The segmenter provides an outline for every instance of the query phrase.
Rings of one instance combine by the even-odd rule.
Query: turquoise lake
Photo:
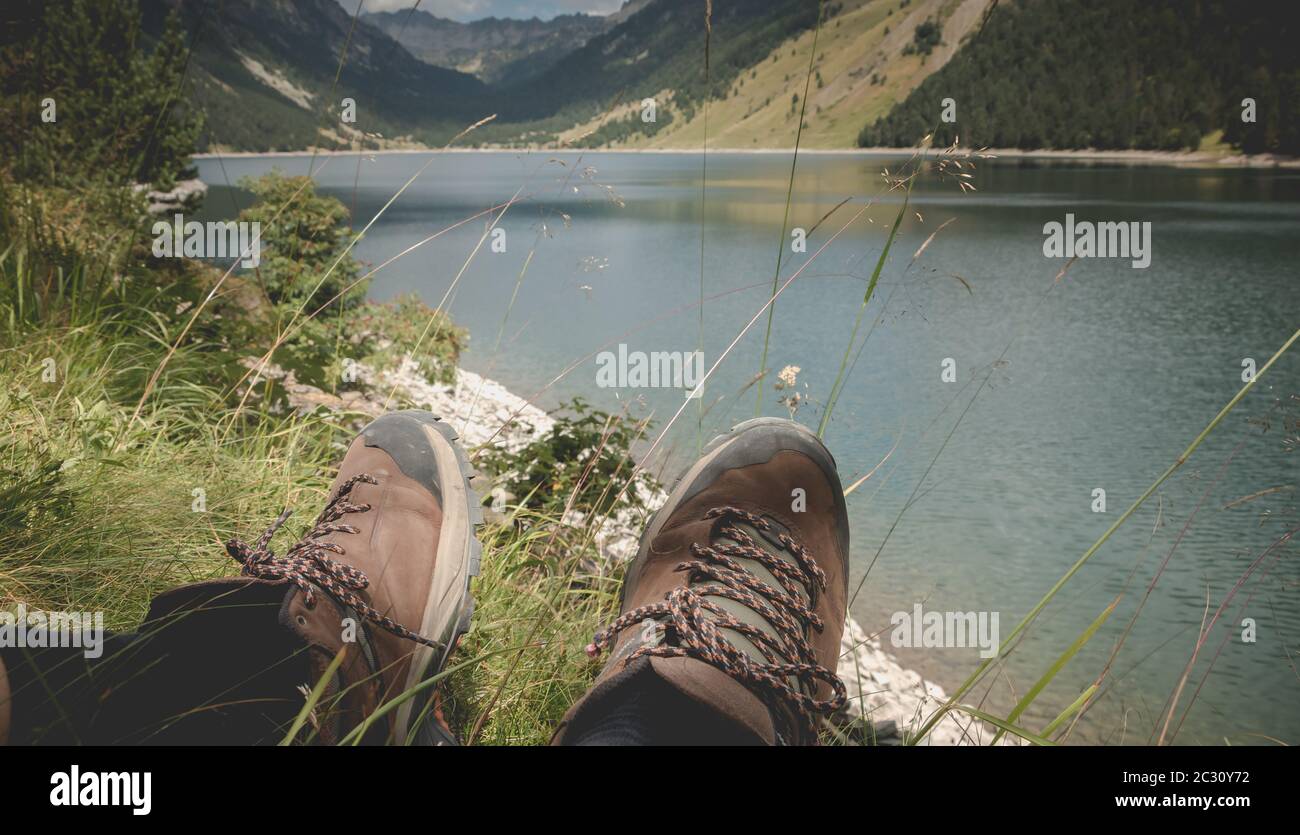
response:
[[[900,611],[998,612],[1003,637],[1204,428],[1243,385],[1243,360],[1261,367],[1300,325],[1300,171],[1212,169],[1018,159],[979,162],[968,194],[931,171],[921,176],[858,336],[860,343],[825,435],[847,486],[877,468],[848,498],[853,534],[853,615],[902,660],[950,690],[980,663],[978,649],[890,647],[890,616]],[[867,285],[903,196],[883,188],[881,169],[898,170],[905,159],[862,155],[804,155],[798,159],[787,226],[809,230],[806,253],[793,252],[784,225],[790,154],[710,154],[706,171],[699,154],[538,153],[439,154],[364,236],[355,255],[375,266],[438,231],[518,197],[500,220],[505,251],[494,252],[491,236],[471,260],[490,216],[476,217],[401,257],[376,274],[369,290],[377,300],[414,292],[435,306],[465,267],[450,298],[449,311],[473,336],[462,363],[529,398],[573,363],[576,367],[537,397],[546,409],[578,396],[607,411],[653,412],[656,433],[684,402],[681,389],[621,389],[597,386],[597,350],[703,351],[704,368],[713,366],[768,299],[781,250],[781,283],[799,271],[775,305],[761,411],[788,415],[772,384],[781,368],[797,365],[798,420],[817,427]],[[1063,588],[995,679],[968,700],[1004,713],[1114,599],[1116,611],[1021,720],[1039,730],[1099,676],[1122,637],[1099,700],[1068,738],[1073,742],[1144,743],[1158,735],[1202,626],[1227,601],[1188,676],[1170,727],[1177,743],[1300,744],[1300,547],[1278,540],[1300,524],[1296,488],[1300,467],[1300,353],[1300,347],[1280,359],[1190,459]],[[250,199],[237,180],[277,167],[289,174],[311,173],[364,224],[430,159],[422,153],[374,156],[206,158],[198,168],[211,186],[205,216],[230,217]],[[764,314],[737,343],[667,435],[653,467],[672,476],[687,464],[698,442],[755,413],[759,364],[767,321]],[[1126,258],[1068,261],[1043,256],[1044,224],[1070,213],[1078,220],[1151,223],[1151,265],[1136,270]],[[817,253],[868,200],[871,207]],[[1105,512],[1094,512],[1098,488],[1105,491]],[[913,253],[946,222],[914,263]]]

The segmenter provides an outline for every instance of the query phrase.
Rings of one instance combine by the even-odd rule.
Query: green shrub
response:
[[[941,42],[941,25],[936,21],[928,18],[915,28],[912,42],[906,45],[903,50],[903,54],[919,54],[927,57]]]
[[[635,466],[632,446],[650,424],[629,424],[627,420],[590,407],[582,398],[575,398],[556,412],[555,424],[549,433],[513,453],[499,447],[485,449],[482,456],[485,467],[501,476],[498,484],[517,497],[521,506],[540,511],[564,506],[573,495],[572,508],[581,512],[608,513],[618,504],[643,507],[637,487],[657,489],[659,485],[648,473],[640,473],[636,484],[620,499],[618,493]],[[598,451],[600,455],[593,464],[591,459]]]
[[[252,273],[272,304],[306,305],[308,314],[339,296],[337,303],[346,309],[364,301],[367,282],[357,282],[359,266],[347,250],[353,231],[345,224],[348,214],[346,207],[336,198],[316,194],[313,182],[307,176],[287,177],[276,169],[256,179],[244,178],[239,184],[254,193],[256,201],[238,215],[240,221],[260,224],[260,263]]]
[[[10,435],[0,440],[0,538],[6,543],[5,548],[16,551],[31,547],[39,537],[43,527],[61,525],[72,513],[75,497],[64,481],[61,462],[50,453],[47,442],[38,438],[20,438]],[[0,399],[8,409],[13,406],[8,395]]]
[[[456,326],[445,312],[435,311],[411,293],[388,303],[367,303],[356,310],[349,318],[347,327],[360,347],[361,360],[375,369],[394,369],[408,356],[418,363],[422,375],[431,383],[453,383],[461,351],[468,340],[468,332],[463,328]]]

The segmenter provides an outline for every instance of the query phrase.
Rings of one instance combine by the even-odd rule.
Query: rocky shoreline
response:
[[[295,380],[293,373],[272,365],[257,371],[257,377],[275,379],[284,388],[290,408],[306,414],[319,409],[356,413],[362,421],[398,407],[427,408],[454,426],[467,449],[493,442],[515,450],[550,431],[555,422],[549,415],[497,382],[459,367],[453,384],[429,383],[415,362],[407,359],[395,370],[378,370],[357,362],[359,389],[332,394]],[[850,616],[842,640],[838,674],[848,687],[849,705],[836,720],[849,738],[872,744],[901,744],[947,697],[943,688],[904,666]],[[594,540],[602,557],[612,563],[629,559],[636,553],[643,521],[636,514],[624,513],[603,519]],[[987,727],[964,716],[949,713],[936,727],[922,744],[935,745],[986,744],[990,737]],[[243,365],[257,370],[258,359],[246,358]],[[651,504],[667,496],[646,497]]]
[[[980,152],[996,158],[1023,158],[1045,160],[1160,165],[1207,168],[1231,167],[1244,168],[1300,168],[1300,158],[1270,153],[1246,154],[1236,152],[1080,149],[1066,150],[1043,149],[989,148]],[[525,148],[482,147],[457,147],[451,148],[417,147],[388,148],[359,151],[354,150],[312,149],[293,151],[241,151],[207,152],[195,154],[194,159],[222,159],[268,157],[337,156],[421,154],[551,154],[560,152],[587,155],[612,154],[699,155],[705,152],[699,148],[549,148],[540,146]],[[919,152],[917,148],[870,147],[866,148],[798,148],[799,156],[909,157]],[[794,148],[743,148],[709,147],[709,155],[791,155]],[[943,149],[920,150],[922,156],[937,156]]]

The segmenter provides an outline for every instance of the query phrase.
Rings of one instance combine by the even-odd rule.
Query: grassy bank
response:
[[[276,268],[276,254],[303,243],[299,235],[337,208],[296,181],[268,182],[255,213],[297,194],[267,227],[260,271],[231,276],[193,261],[152,259],[141,226],[108,219],[91,200],[67,201],[51,212],[51,189],[36,194],[9,182],[4,189],[5,222],[0,234],[0,372],[8,380],[0,404],[0,607],[104,612],[109,628],[128,629],[138,623],[153,595],[176,584],[237,573],[221,543],[234,536],[255,537],[285,506],[299,509],[272,547],[282,551],[320,508],[342,452],[366,416],[345,411],[292,409],[279,381],[251,376],[247,364],[275,348],[273,361],[327,391],[366,388],[344,377],[347,359],[387,368],[415,355],[429,380],[446,380],[453,370],[464,334],[443,315],[413,300],[382,306],[358,299],[311,316],[317,299]],[[591,527],[558,523],[565,510],[609,509],[615,476],[627,464],[631,429],[617,417],[591,412],[561,419],[551,436],[516,454],[479,455],[483,483],[497,472],[518,474],[504,486],[518,497],[481,532],[485,548],[474,629],[456,659],[471,660],[446,682],[448,716],[463,738],[492,743],[541,743],[595,673],[582,648],[615,608],[617,579],[601,566]],[[330,226],[316,257],[355,279],[357,272],[345,250],[350,232]],[[544,461],[555,482],[530,486],[529,462]],[[91,242],[80,236],[88,228],[116,230]],[[577,465],[577,455],[596,449],[596,465]]]
[[[183,52],[165,42],[150,54],[123,49],[71,50],[53,60],[21,48],[0,68],[1,101],[19,102],[0,160],[0,370],[10,384],[0,393],[0,607],[104,612],[111,628],[132,628],[157,592],[179,583],[236,573],[221,544],[232,537],[255,538],[286,505],[299,513],[272,545],[281,554],[320,508],[346,445],[369,413],[414,405],[379,374],[351,374],[357,365],[381,372],[415,363],[425,382],[451,382],[466,335],[444,313],[413,298],[382,306],[366,300],[369,275],[450,229],[482,223],[485,233],[459,266],[447,299],[514,199],[469,215],[368,271],[352,254],[362,235],[340,201],[317,195],[312,180],[271,175],[242,183],[256,199],[237,219],[260,227],[261,264],[247,270],[158,254],[139,183],[165,189],[191,175],[197,124],[172,97],[184,76]],[[540,744],[598,671],[582,649],[615,612],[621,569],[596,546],[600,515],[640,507],[641,490],[626,490],[678,420],[704,419],[712,405],[687,400],[657,428],[571,403],[552,427],[520,449],[487,442],[470,452],[485,485],[495,483],[511,496],[481,533],[484,549],[475,623],[440,688],[451,727],[467,742]],[[770,69],[736,77],[736,91],[713,105],[714,128],[740,107],[770,134],[776,121],[800,113],[769,297],[712,363],[705,379],[727,360],[753,368],[753,378],[736,396],[757,415],[781,406],[826,430],[840,394],[849,384],[872,333],[885,319],[890,300],[950,221],[938,223],[911,256],[895,247],[901,231],[926,227],[911,198],[917,177],[935,176],[962,192],[974,191],[972,168],[988,154],[922,145],[906,163],[885,167],[877,187],[844,198],[805,233],[814,247],[797,260],[789,249],[799,148],[820,138],[804,117],[821,96],[840,95],[833,78],[824,85],[813,40],[843,41],[831,25],[800,36],[807,48],[776,56]],[[1297,331],[1162,473],[1070,567],[942,704],[927,702],[907,717],[906,741],[917,742],[957,715],[1039,745],[1068,740],[1070,729],[1117,679],[1109,664],[1049,722],[1027,729],[1032,704],[1103,627],[1116,605],[1102,610],[1002,717],[985,708],[989,691],[1008,675],[1007,658],[1110,538],[1167,484],[1299,335]],[[820,335],[843,345],[833,383],[825,393],[795,388],[799,367],[769,367],[773,325],[789,301],[777,299],[823,257],[874,221],[868,211],[881,198],[893,199],[892,223],[875,227],[865,265],[871,268],[847,333]],[[851,591],[850,608],[907,512],[929,491],[931,472],[1018,337],[1013,331],[1000,358],[969,379],[912,440],[941,440]],[[698,308],[686,304],[675,315],[699,319],[701,349],[704,337],[705,276],[706,228],[702,225]],[[106,90],[138,90],[133,109],[112,109],[116,97],[80,88],[86,77],[107,77]],[[1168,703],[1167,728],[1214,620],[1209,620]],[[549,233],[542,229],[519,274],[495,340],[500,345],[533,254]],[[36,123],[36,105],[47,89],[60,93],[59,121]],[[1066,282],[1073,260],[1036,289],[1040,302]],[[762,355],[745,357],[735,350],[747,333],[763,334]],[[894,455],[894,450],[844,491],[854,502],[871,500],[856,490]],[[772,98],[778,83],[803,85],[800,98]],[[1263,552],[1224,600],[1225,606],[1269,552]],[[874,20],[872,45],[887,36],[885,20]],[[738,140],[703,131],[700,145]],[[371,225],[399,198],[414,176],[384,204]],[[295,398],[295,386],[308,386],[316,400]],[[1128,637],[1127,627],[1112,649],[1112,662]],[[826,741],[848,740],[837,728]],[[580,357],[555,380],[586,362]]]

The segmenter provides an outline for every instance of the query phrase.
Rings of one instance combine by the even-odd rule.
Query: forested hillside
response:
[[[476,121],[495,114],[495,121],[474,132],[470,144],[551,144],[562,131],[606,112],[612,106],[669,90],[678,109],[689,115],[706,94],[722,95],[741,72],[768,58],[774,49],[815,25],[819,4],[805,0],[759,0],[713,5],[709,76],[704,73],[705,7],[699,0],[653,0],[630,3],[601,24],[599,35],[565,21],[546,23],[542,29],[562,28],[572,43],[565,55],[562,43],[527,55],[519,38],[530,22],[453,24],[485,35],[479,54],[461,51],[439,58],[471,70],[475,61],[494,61],[489,84],[469,73],[432,64],[433,52],[420,59],[374,24],[372,15],[357,20],[334,0],[140,0],[146,34],[159,38],[167,12],[177,9],[194,58],[187,74],[188,97],[205,118],[200,147],[263,150],[414,143],[437,146]],[[385,27],[413,45],[436,50],[424,18],[401,14],[384,20]],[[349,96],[357,104],[357,122],[346,124],[339,119],[339,102]],[[655,130],[672,121],[668,115],[646,128],[638,119],[632,130]],[[488,44],[510,30],[516,37],[513,43]],[[607,130],[587,142],[594,145],[612,137]]]
[[[494,147],[789,148],[799,132],[802,147],[909,146],[935,131],[936,142],[1023,148],[1180,149],[1235,146],[1249,152],[1300,153],[1300,56],[1294,45],[1296,0],[876,0],[742,0],[711,4],[706,72],[706,4],[701,0],[636,0],[606,19],[570,16],[547,21],[442,21],[423,12],[357,18],[334,0],[138,0],[146,50],[161,44],[168,13],[178,12],[174,48],[190,47],[181,94],[201,119],[200,148],[248,151],[438,146],[484,117],[496,116],[461,142]],[[10,0],[0,12],[16,42],[48,15],[76,4]],[[658,118],[643,121],[639,102],[654,96]],[[355,121],[340,118],[343,99],[355,102]],[[136,8],[137,0],[102,0],[106,8]],[[955,121],[942,120],[944,100],[952,98]],[[1253,121],[1243,121],[1243,99],[1253,100]]]
[[[858,138],[861,146],[909,146],[934,130],[936,144],[947,144],[959,136],[964,144],[1011,148],[1194,149],[1221,131],[1223,140],[1250,152],[1300,153],[1300,52],[1295,43],[1296,0],[1143,0],[1003,0],[946,67],[932,75],[890,113],[865,127]],[[941,121],[942,101],[950,97],[955,103],[956,121]],[[1243,100],[1255,100],[1255,122],[1243,121]]]
[[[334,0],[140,0],[146,33],[157,33],[171,10],[178,11],[192,54],[188,75],[189,99],[204,116],[203,147],[221,146],[243,150],[264,150],[346,146],[362,132],[390,137],[403,134],[425,143],[438,143],[492,110],[488,88],[474,76],[420,62],[385,34],[362,22],[357,22]],[[340,120],[340,104],[346,96],[356,101],[357,117],[353,124]],[[346,44],[347,60],[339,65]]]
[[[723,95],[737,74],[765,59],[779,44],[816,24],[819,4],[805,0],[748,0],[742,3],[714,3],[712,12],[708,79],[704,73],[705,23],[703,4],[697,0],[655,0],[613,30],[594,38],[535,79],[514,89],[506,112],[514,119],[538,118],[567,112],[589,116],[593,108],[607,107],[614,97],[633,99],[667,89],[674,91],[679,104],[686,106],[701,101],[706,94]]]
[[[820,30],[808,29],[787,39],[750,68],[738,74],[723,93],[710,98],[707,120],[701,107],[679,113],[672,106],[671,121],[652,134],[624,132],[626,136],[613,136],[617,128],[636,126],[621,114],[596,125],[585,124],[569,132],[574,137],[593,130],[591,140],[619,139],[618,147],[689,149],[708,145],[714,148],[791,148],[799,135],[800,148],[845,149],[853,147],[864,123],[884,114],[953,57],[966,32],[978,25],[990,0],[837,0],[825,3]],[[941,32],[941,40],[918,50],[915,33],[919,30]],[[817,53],[809,68],[815,40]],[[801,111],[804,125],[799,131]]]
[[[604,17],[580,14],[560,15],[545,21],[535,18],[524,20],[490,17],[465,23],[436,16],[420,8],[363,14],[362,19],[400,43],[416,58],[426,63],[471,74],[486,82],[507,86],[519,83],[538,75],[591,38],[611,28],[617,22]]]

